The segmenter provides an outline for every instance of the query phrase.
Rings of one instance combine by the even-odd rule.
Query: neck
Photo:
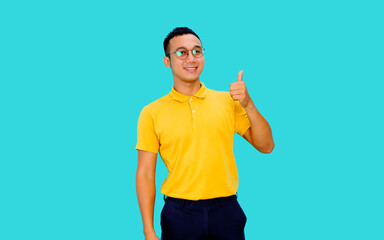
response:
[[[174,86],[175,90],[183,94],[188,96],[192,96],[196,94],[200,88],[200,83],[199,78],[198,80],[191,82],[178,82],[174,81]]]

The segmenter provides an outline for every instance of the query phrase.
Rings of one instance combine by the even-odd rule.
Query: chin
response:
[[[194,75],[185,76],[185,78],[182,78],[186,81],[192,82],[194,81],[198,81],[200,77],[200,74],[192,74]]]

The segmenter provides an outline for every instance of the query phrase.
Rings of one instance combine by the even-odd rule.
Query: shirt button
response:
[[[191,101],[194,99],[190,98],[190,102]]]
[[[193,113],[195,113],[195,110],[192,110]]]

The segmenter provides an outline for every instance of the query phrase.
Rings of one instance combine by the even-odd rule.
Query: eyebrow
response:
[[[182,46],[178,48],[174,51],[177,51],[181,49],[188,49],[186,47]],[[197,47],[201,48],[203,47],[199,45],[195,45],[193,48]]]

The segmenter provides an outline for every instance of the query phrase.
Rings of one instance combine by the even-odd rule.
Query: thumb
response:
[[[237,75],[238,82],[241,82],[242,80],[242,76],[244,71],[242,70],[238,73],[238,77]]]

